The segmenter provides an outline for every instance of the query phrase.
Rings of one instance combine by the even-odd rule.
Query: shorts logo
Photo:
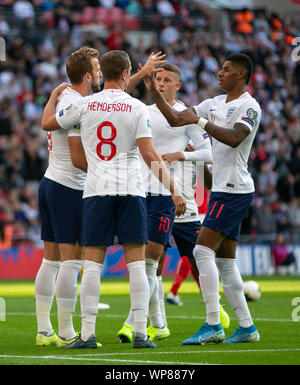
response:
[[[59,117],[63,116],[64,112],[64,110],[60,110],[62,111],[59,111]]]
[[[69,106],[65,108],[65,110],[69,110],[72,106],[72,104],[69,105]]]

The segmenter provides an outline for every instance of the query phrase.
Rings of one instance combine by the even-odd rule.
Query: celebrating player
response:
[[[171,333],[162,318],[159,300],[157,271],[160,257],[165,247],[169,245],[170,236],[174,220],[174,206],[169,192],[157,179],[153,178],[146,165],[142,165],[145,189],[147,194],[147,222],[149,242],[146,246],[146,271],[150,288],[149,315],[151,324],[147,331],[151,339],[166,339]],[[192,184],[192,176],[187,169],[192,167],[191,161],[189,166],[183,168],[184,162],[175,162],[175,160],[196,160],[211,163],[211,145],[208,135],[196,125],[188,125],[176,128],[170,126],[155,104],[148,107],[154,144],[157,151],[168,164],[173,163],[170,170],[182,192],[183,190],[184,176],[188,177],[187,184]],[[179,102],[175,99],[176,93],[181,87],[179,68],[171,63],[160,66],[161,71],[156,74],[155,81],[157,86],[170,104],[180,112],[186,108],[183,103]],[[134,322],[132,311],[117,334],[119,342],[129,342],[133,340]],[[184,151],[191,139],[195,145],[196,151],[188,153]],[[172,151],[176,152],[171,161],[168,157]],[[187,215],[193,215],[190,211]]]
[[[87,164],[82,145],[79,130],[71,128],[67,131],[47,132],[49,155],[49,166],[41,182],[39,190],[39,206],[42,225],[42,232],[41,236],[44,241],[44,257],[35,281],[36,299],[36,312],[38,327],[36,342],[37,346],[48,346],[56,343],[60,347],[71,342],[76,336],[73,326],[72,316],[77,300],[77,277],[82,265],[82,250],[80,244],[80,239],[82,216],[82,197],[86,175]],[[61,85],[54,90],[45,108],[46,112],[53,109],[58,111],[83,97],[100,91],[100,79],[99,52],[95,49],[84,46],[71,54],[66,63],[66,70],[71,83]],[[159,71],[156,66],[165,62],[163,59],[166,55],[159,52],[150,54],[144,66],[130,78],[128,88],[132,90],[146,73]],[[50,319],[50,315],[55,289],[58,312],[58,337],[53,331]]]
[[[99,280],[107,247],[113,243],[116,234],[119,243],[123,244],[124,252],[129,274],[131,308],[133,313],[135,332],[133,348],[152,348],[156,346],[147,336],[146,330],[149,295],[149,287],[145,270],[145,244],[148,240],[146,225],[146,200],[140,168],[139,150],[148,167],[151,168],[151,162],[158,166],[151,169],[171,192],[176,216],[185,213],[185,201],[153,145],[148,112],[145,105],[124,92],[129,82],[131,70],[130,60],[126,52],[113,50],[102,56],[100,64],[104,79],[104,91],[87,97],[56,113],[43,113],[42,126],[44,130],[66,128],[80,123],[81,137],[88,165],[86,182],[84,190],[83,228],[84,262],[80,297],[82,320],[81,335],[65,348],[97,348],[95,328],[100,292]]]
[[[213,169],[213,180],[208,212],[201,227],[194,250],[194,254],[199,272],[199,276],[202,294],[206,305],[206,321],[196,334],[183,342],[184,345],[199,344],[214,342],[236,343],[241,342],[258,342],[260,337],[251,317],[243,291],[242,279],[235,260],[236,247],[239,236],[240,225],[254,198],[254,183],[247,169],[247,163],[252,144],[260,122],[261,112],[259,104],[245,89],[252,73],[252,61],[246,54],[235,54],[227,57],[218,75],[220,87],[225,90],[226,94],[206,100],[198,105],[180,112],[169,106],[159,91],[153,77],[148,77],[147,84],[157,105],[172,126],[180,126],[191,123],[196,123],[212,137]],[[219,270],[225,294],[238,319],[239,327],[235,333],[224,341],[225,337],[224,331],[220,324],[219,299]]]
[[[184,175],[180,176],[181,184],[178,180],[178,185],[181,190],[186,201],[187,208],[186,213],[182,216],[175,218],[172,231],[172,234],[180,255],[179,263],[178,263],[172,287],[176,285],[176,290],[187,276],[191,269],[198,286],[200,287],[198,269],[193,255],[193,251],[201,225],[200,218],[196,201],[197,200],[199,204],[204,198],[204,194],[200,191],[196,191],[196,200],[195,197],[196,174],[206,189],[211,189],[212,177],[207,165],[200,164],[196,164],[196,168],[190,161],[184,161],[185,165],[181,165],[180,169],[184,171]],[[164,288],[162,284],[162,278],[163,266],[165,258],[165,252],[161,255],[157,274],[159,282],[159,291],[160,309],[163,320],[167,325],[167,320],[165,308],[164,295]],[[220,304],[220,323],[224,329],[228,328],[230,324],[230,317]],[[168,159],[170,163],[181,156],[177,153],[170,153],[163,156],[164,159]],[[187,149],[194,149],[190,143]],[[167,302],[170,297],[171,291],[166,298]]]
[[[75,150],[74,154],[80,154],[81,141],[75,137],[68,138],[68,131],[47,132],[49,155],[49,165],[39,187],[39,206],[41,221],[41,237],[44,242],[44,257],[35,280],[36,313],[38,330],[36,341],[36,346],[48,346],[54,344],[61,346],[72,341],[76,336],[73,326],[72,316],[77,300],[77,277],[82,265],[82,253],[80,245],[80,240],[82,213],[82,196],[85,180],[85,173],[73,166],[71,161],[70,148]],[[57,101],[56,109],[58,111],[83,97],[100,90],[100,81],[99,52],[95,49],[84,46],[70,55],[66,63],[66,70],[72,85],[66,84],[60,85],[53,91],[49,102]],[[50,315],[55,289],[58,313],[58,336],[54,333],[50,319]]]

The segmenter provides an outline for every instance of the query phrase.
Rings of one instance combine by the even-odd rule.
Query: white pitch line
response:
[[[214,353],[212,354],[219,353],[249,353],[253,352],[258,353],[256,352],[268,353],[268,352],[272,353],[292,351],[300,351],[300,348],[289,348],[291,349],[285,348],[287,349],[266,349],[234,350],[215,350],[183,351],[177,352],[179,351],[153,351],[130,353],[131,352],[105,353],[93,354],[93,356],[98,356],[96,357],[104,356],[106,357],[111,355],[116,356],[127,355],[125,356],[134,355],[140,355],[153,354],[157,355],[162,354],[201,354]],[[77,357],[81,356],[83,357],[87,355],[77,355]]]
[[[11,355],[0,355],[0,359],[3,358],[10,358],[33,359],[31,360],[38,359],[48,359],[60,360],[91,361],[99,361],[119,363],[131,363],[154,364],[158,364],[181,365],[211,365],[213,364],[203,363],[183,362],[177,361],[173,362],[171,361],[167,361],[135,360],[110,359],[102,358],[95,358],[87,356],[82,357],[82,356],[73,357],[67,356],[31,356]]]
[[[142,356],[152,354],[156,355],[167,354],[206,354],[211,353],[213,354],[220,353],[222,354],[227,353],[275,353],[295,351],[300,351],[300,348],[287,348],[285,349],[262,349],[228,350],[206,350],[180,351],[182,352],[174,351],[163,351],[131,352],[133,353],[127,352],[104,353],[94,354],[88,354],[84,355],[82,354],[74,356],[57,356],[53,355],[41,356],[34,356],[12,355],[0,355],[0,359],[3,358],[42,359],[70,360],[100,361],[115,362],[131,362],[160,364],[189,365],[205,365],[206,363],[181,362],[177,361],[173,362],[167,361],[159,361],[129,360],[101,358],[102,357],[115,356],[123,356],[140,355]]]
[[[290,322],[294,323],[298,321],[294,321],[291,319],[284,319],[262,318],[254,318],[255,321],[268,322]],[[195,316],[175,315],[171,315],[166,318],[171,319],[195,319],[202,320],[207,318],[204,316]],[[30,312],[6,312],[6,316],[36,316],[36,313]],[[119,318],[123,319],[124,318],[124,314],[121,315],[117,314],[110,314],[98,313],[98,317],[103,318]],[[81,317],[80,313],[76,313],[72,315],[75,317]],[[53,312],[55,313],[50,314],[53,316],[57,316],[57,313]],[[231,318],[232,320],[236,320],[236,318],[232,317]]]

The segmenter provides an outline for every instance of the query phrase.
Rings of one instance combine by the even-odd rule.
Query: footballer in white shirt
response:
[[[68,138],[68,130],[47,131],[49,155],[49,164],[39,186],[39,212],[41,220],[41,238],[44,242],[44,257],[35,280],[36,313],[38,330],[36,341],[36,346],[46,346],[54,344],[60,347],[72,341],[77,335],[73,327],[72,317],[77,299],[77,279],[82,263],[81,233],[82,213],[83,204],[82,197],[85,180],[85,173],[72,165],[71,149],[75,149],[76,154],[82,145],[78,138]],[[54,98],[57,111],[69,106],[76,101],[89,94],[100,90],[99,51],[85,46],[70,54],[66,63],[66,70],[71,83],[58,86],[52,93],[50,103]],[[58,336],[54,333],[50,319],[50,312],[55,290],[58,313]]]
[[[212,137],[213,164],[212,169],[213,176],[212,189],[208,211],[199,233],[194,251],[194,255],[199,272],[199,277],[203,298],[206,305],[206,321],[196,334],[184,341],[183,345],[203,344],[211,342],[237,343],[242,342],[258,342],[260,337],[251,317],[244,295],[242,279],[235,260],[236,245],[238,240],[241,221],[246,214],[254,198],[254,184],[247,167],[248,158],[255,135],[259,126],[261,115],[261,109],[258,103],[246,90],[246,86],[252,75],[253,63],[248,55],[241,53],[231,55],[226,58],[222,67],[218,74],[220,87],[227,93],[207,100],[194,107],[179,112],[168,105],[159,91],[152,76],[147,76],[146,83],[158,107],[172,126],[180,126],[190,123],[196,123]],[[220,316],[218,299],[219,271],[221,276],[224,292],[237,317],[239,327],[235,333],[226,339],[224,331],[220,324]]]
[[[148,334],[152,340],[165,339],[171,334],[166,324],[166,320],[161,317],[158,288],[161,283],[161,274],[157,274],[160,261],[164,256],[164,249],[170,246],[170,241],[174,219],[174,206],[169,192],[153,175],[146,164],[142,160],[142,171],[146,193],[147,211],[147,228],[149,241],[146,247],[146,271],[150,288],[149,313],[150,323]],[[154,145],[158,153],[162,156],[179,188],[183,193],[192,183],[191,160],[200,161],[210,163],[212,158],[210,141],[208,135],[196,125],[188,125],[181,127],[171,127],[154,103],[148,109]],[[167,100],[176,110],[181,111],[186,108],[184,104],[175,99],[176,93],[181,86],[179,68],[172,64],[164,64],[160,66],[161,71],[156,74],[155,82]],[[130,342],[133,337],[133,318],[131,311],[122,327],[117,334],[119,341],[123,343]],[[193,207],[187,206],[188,210],[184,215],[186,219],[198,210],[195,201]],[[196,144],[194,153],[184,152],[190,140]],[[191,162],[180,162],[186,159]],[[172,159],[168,158],[172,151]]]
[[[94,95],[88,96],[55,114],[44,113],[42,120],[43,129],[66,129],[71,126],[80,124],[81,137],[87,162],[87,176],[84,191],[83,227],[84,263],[80,296],[81,302],[82,323],[81,334],[75,341],[64,347],[69,348],[90,348],[95,347],[96,338],[95,333],[96,318],[100,293],[99,279],[107,247],[114,243],[114,237],[118,236],[118,242],[123,244],[125,257],[129,273],[131,308],[133,312],[135,331],[133,348],[152,348],[156,346],[147,336],[146,332],[149,291],[149,287],[145,270],[145,244],[148,240],[146,225],[146,204],[144,188],[140,168],[140,152],[147,165],[151,168],[151,162],[156,162],[159,166],[156,175],[170,191],[175,207],[175,215],[182,215],[185,211],[185,201],[183,197],[153,145],[150,123],[146,105],[124,92],[129,82],[131,69],[130,59],[125,51],[112,50],[102,56],[100,64],[104,79],[104,90]]]

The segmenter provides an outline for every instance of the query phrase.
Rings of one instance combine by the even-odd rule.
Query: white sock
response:
[[[73,327],[73,314],[76,306],[78,291],[77,281],[83,261],[79,260],[67,260],[63,262],[62,261],[59,271],[56,282],[56,298],[58,313],[58,335],[64,339],[69,340],[75,337],[76,333]]]
[[[163,328],[164,324],[160,310],[159,290],[159,286],[157,277],[156,277],[154,289],[149,301],[149,315],[151,327],[152,326],[156,328]]]
[[[156,284],[156,274],[158,266],[158,261],[153,260],[147,258],[145,262],[143,263],[146,263],[146,272],[149,285],[150,292],[150,296],[152,295]],[[126,320],[124,324],[126,323],[133,327],[134,327],[134,319],[133,314],[131,309]]]
[[[150,293],[150,299],[152,295],[156,285],[157,273],[158,265],[158,261],[148,258],[147,257],[145,261],[146,269],[146,273],[149,285]]]
[[[199,278],[201,289],[203,299],[206,306],[206,322],[211,325],[215,325],[220,323],[219,302],[219,279],[218,270],[215,261],[215,252],[209,248],[201,245],[196,245],[193,251],[193,254],[195,258],[199,273]]]
[[[164,293],[164,288],[161,274],[160,276],[157,277],[158,281],[159,294],[160,308],[161,315],[165,326],[168,326],[167,322],[165,306]]]
[[[147,332],[147,320],[149,301],[149,286],[146,274],[144,261],[138,261],[127,264],[127,266],[129,273],[129,285],[131,305],[131,311],[133,316],[134,322],[135,333],[142,334],[146,340]]]
[[[222,281],[222,286],[227,299],[235,313],[237,317],[240,326],[245,327],[250,327],[253,323],[244,294],[243,289],[243,282],[238,268],[236,264],[236,260],[228,258],[216,258],[216,263],[219,270]]]
[[[96,319],[98,311],[98,304],[100,296],[100,280],[101,272],[103,265],[89,260],[84,260],[83,271],[80,290],[81,316],[82,316],[81,339],[86,342],[91,335],[95,334]]]
[[[126,320],[123,325],[125,325],[125,323],[129,324],[130,326],[134,327],[134,319],[132,310],[130,308],[129,314],[128,312],[128,316]]]
[[[45,332],[49,335],[53,334],[53,330],[52,325],[50,319],[50,313],[54,296],[55,284],[56,277],[59,270],[60,265],[60,261],[53,261],[43,258],[42,263],[36,276],[35,283],[35,293],[36,309],[36,313],[38,332]]]

